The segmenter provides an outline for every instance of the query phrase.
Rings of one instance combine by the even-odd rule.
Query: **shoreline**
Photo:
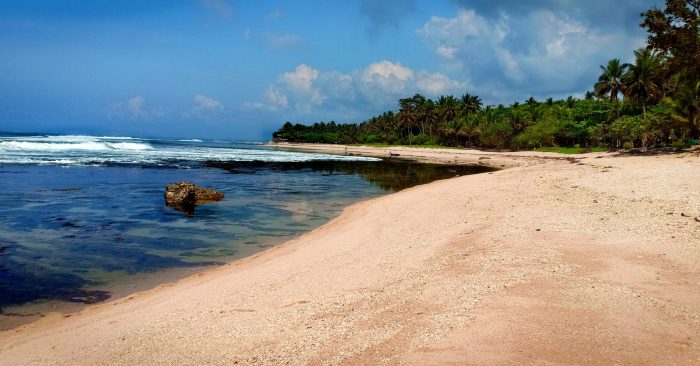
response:
[[[511,169],[440,181],[353,204],[328,223],[297,238],[254,255],[121,300],[91,306],[76,314],[53,316],[0,334],[0,356],[10,364],[93,364],[98,363],[121,364],[230,362],[295,363],[441,363],[460,359],[479,364],[532,362],[633,363],[675,362],[688,365],[699,360],[700,286],[697,282],[700,259],[699,226],[692,218],[700,215],[700,163],[696,151],[652,157],[621,157],[598,153],[570,158],[551,157],[545,153],[495,153],[408,151],[390,149],[407,159],[417,156],[435,162],[473,161],[501,165],[510,163]]]
[[[611,156],[617,154],[612,152],[602,153],[590,153],[571,155],[564,155],[557,153],[526,151],[512,152],[508,151],[500,152],[471,149],[446,148],[442,149],[399,146],[382,147],[364,146],[354,146],[334,144],[308,143],[269,142],[261,145],[284,151],[294,151],[370,157],[380,158],[392,160],[403,160],[422,163],[480,165],[498,169],[505,169],[536,164],[545,160],[567,160],[591,157],[598,157]]]

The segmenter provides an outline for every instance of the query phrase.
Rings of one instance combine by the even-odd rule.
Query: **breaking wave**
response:
[[[119,137],[75,135],[64,135],[60,136],[0,136],[0,164],[21,164],[76,166],[100,166],[123,165],[170,167],[189,167],[198,166],[207,161],[253,161],[276,162],[301,162],[319,160],[369,161],[380,159],[349,156],[342,156],[325,154],[278,151],[248,143],[235,143],[216,140],[207,141],[196,139],[179,140],[181,141]]]

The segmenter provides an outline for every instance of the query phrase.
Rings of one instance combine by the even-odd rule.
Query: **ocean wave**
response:
[[[128,137],[91,136],[81,135],[64,135],[62,136],[0,136],[0,164],[27,164],[73,166],[105,166],[122,165],[152,167],[170,167],[177,168],[201,166],[204,162],[212,160],[219,161],[300,162],[318,160],[379,160],[373,158],[294,152],[277,151],[265,148],[260,148],[250,143],[230,142],[212,147],[209,143],[199,143],[197,139],[190,139],[181,143],[174,140],[140,139]]]
[[[61,143],[53,142],[12,141],[0,141],[0,151],[42,151],[46,152],[67,151],[99,151],[122,150],[135,150],[139,151],[144,150],[150,150],[154,147],[144,143],[133,143],[129,142],[113,143],[92,141],[80,142],[65,142]]]

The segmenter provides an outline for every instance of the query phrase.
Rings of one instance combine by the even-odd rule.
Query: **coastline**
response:
[[[435,182],[355,204],[324,226],[262,253],[112,302],[96,305],[69,316],[58,314],[0,334],[0,357],[9,364],[118,364],[217,363],[370,364],[470,362],[475,364],[552,362],[565,363],[663,363],[692,364],[700,359],[700,284],[696,281],[700,273],[700,224],[693,219],[700,216],[700,162],[697,151],[648,157],[625,157],[598,153],[566,157],[544,153],[494,153],[473,151],[348,147],[349,154],[398,154],[398,158],[441,163],[473,163],[511,169]],[[284,146],[296,149],[331,149],[327,146]]]
[[[574,158],[580,158],[598,156],[609,156],[614,153],[598,153],[578,154],[574,156],[570,156],[554,153],[528,151],[508,152],[500,152],[471,149],[446,148],[442,149],[399,146],[382,147],[341,145],[314,143],[306,143],[271,142],[261,145],[284,151],[293,151],[342,155],[351,155],[418,162],[422,163],[480,165],[498,169],[504,169],[537,164],[543,160],[570,160]]]

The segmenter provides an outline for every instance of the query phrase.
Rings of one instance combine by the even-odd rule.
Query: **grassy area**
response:
[[[455,147],[427,144],[429,145],[395,145],[383,143],[365,143],[363,144],[350,144],[347,146],[354,146],[358,147],[362,146],[375,147],[398,147],[419,148],[442,149],[460,149],[459,147]]]
[[[535,149],[535,151],[542,152],[551,152],[563,154],[579,154],[593,152],[604,152],[609,149],[603,148],[592,148],[570,147],[542,147]]]

